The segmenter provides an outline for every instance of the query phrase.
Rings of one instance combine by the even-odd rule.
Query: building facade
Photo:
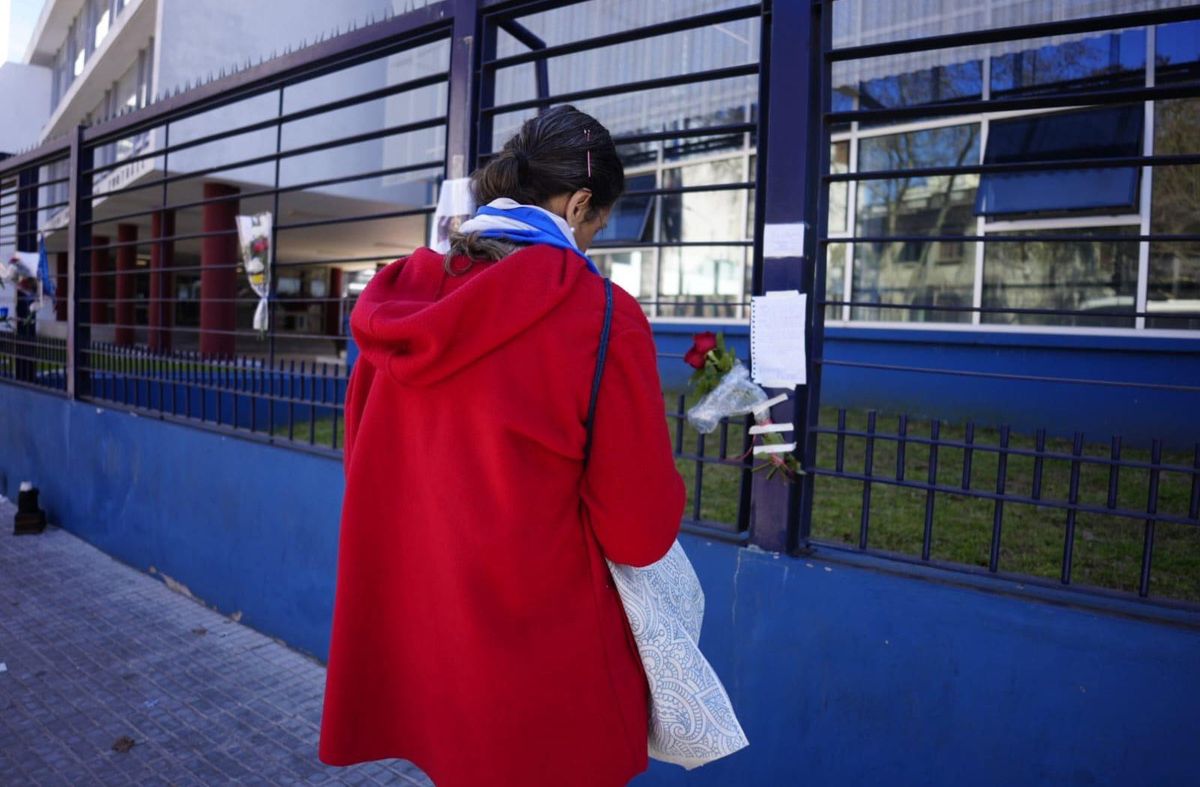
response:
[[[277,95],[252,97],[176,123],[149,129],[98,148],[94,157],[93,241],[100,267],[131,267],[134,275],[93,276],[92,336],[121,345],[150,344],[152,301],[169,298],[172,304],[158,316],[169,321],[174,348],[199,348],[204,234],[223,222],[229,230],[235,214],[276,210],[276,223],[390,212],[427,205],[434,197],[434,177],[429,171],[347,181],[344,174],[374,172],[418,159],[437,160],[444,143],[432,129],[285,158],[277,169],[272,161],[229,167],[234,160],[256,160],[276,151],[310,148],[340,134],[384,127],[390,118],[443,115],[446,89],[438,86],[351,106],[334,115],[297,119],[280,130],[262,127],[238,136],[157,156],[164,146],[209,138],[225,129],[303,110],[347,95],[376,90],[443,67],[448,50],[444,43],[368,63],[352,71],[292,86]],[[45,4],[26,54],[24,69],[41,77],[41,82],[26,77],[20,82],[33,103],[46,102],[45,120],[35,139],[39,144],[144,107],[154,101],[289,51],[412,3],[232,3],[219,0],[56,0]],[[345,307],[341,300],[359,270],[367,271],[424,243],[426,227],[422,216],[351,230],[333,226],[281,235],[276,259],[284,266],[275,282],[283,346],[301,355],[336,359],[340,343],[336,339],[288,344],[287,336],[340,336]],[[69,226],[67,160],[44,167],[37,225],[57,276],[65,277]],[[232,333],[251,327],[255,296],[241,276],[223,292],[237,304],[220,329]],[[170,264],[174,271],[165,292],[151,294],[151,238],[160,236],[171,226]],[[229,210],[149,211],[158,202],[191,205],[219,195],[227,197]],[[38,313],[41,332],[65,336],[65,308]],[[278,201],[236,195],[327,180],[333,183],[294,190]],[[210,248],[211,262],[234,269],[238,260],[228,249]],[[0,239],[0,253],[12,251],[15,237]],[[215,342],[232,355],[236,342]],[[12,290],[0,296],[15,311]],[[325,261],[351,259],[345,266]]]

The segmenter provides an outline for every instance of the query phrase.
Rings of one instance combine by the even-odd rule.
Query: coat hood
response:
[[[580,276],[590,276],[582,259],[572,252],[535,244],[496,262],[477,262],[469,273],[453,277],[444,270],[444,255],[423,247],[409,257],[396,261],[375,275],[361,295],[351,315],[351,331],[363,356],[376,368],[409,385],[427,385],[439,381],[482,358],[529,329],[566,299]]]

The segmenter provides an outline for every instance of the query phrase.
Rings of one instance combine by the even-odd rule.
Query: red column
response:
[[[131,346],[134,342],[134,313],[135,283],[137,226],[130,224],[119,224],[117,228],[117,237],[118,245],[116,249],[115,304],[115,322],[114,342],[120,346]]]
[[[327,293],[327,297],[331,299],[324,304],[324,311],[325,333],[331,336],[341,336],[341,301],[343,282],[343,270],[339,267],[331,267],[329,273],[329,285]]]
[[[234,332],[236,325],[236,312],[234,300],[236,294],[238,249],[235,218],[238,209],[237,188],[218,183],[204,183],[203,197],[207,200],[225,197],[229,199],[203,204],[202,232],[223,234],[203,236],[201,243],[201,258],[200,349],[203,354],[234,355],[236,347]]]
[[[108,238],[103,236],[92,236],[91,262],[90,305],[90,324],[99,325],[107,323],[107,285],[109,266]]]
[[[58,252],[56,256],[56,288],[55,305],[56,319],[60,321],[66,321],[68,317],[69,280],[68,273],[68,252]]]
[[[173,267],[174,241],[161,239],[173,237],[175,230],[175,214],[173,210],[156,211],[151,218],[151,233],[155,243],[151,246],[149,296],[149,329],[148,344],[152,351],[167,351],[171,349],[171,329],[173,325],[172,278],[169,270]]]

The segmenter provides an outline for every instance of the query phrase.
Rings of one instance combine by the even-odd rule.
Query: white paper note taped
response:
[[[788,394],[785,392],[765,401],[758,403],[751,408],[751,412],[756,416],[769,411],[772,407],[785,401],[788,399]]]
[[[768,258],[803,257],[806,225],[804,222],[797,223],[771,223],[765,224],[763,234],[763,257]]]
[[[755,446],[753,449],[753,455],[776,454],[792,452],[796,449],[796,442],[785,444],[776,444]]]
[[[766,387],[787,388],[806,384],[805,327],[805,310],[807,296],[797,291],[783,291],[752,297],[751,328],[751,345],[753,380]]]
[[[749,428],[749,435],[754,435],[770,433],[781,433],[793,431],[793,425],[789,423],[783,423],[773,424],[756,425]]]

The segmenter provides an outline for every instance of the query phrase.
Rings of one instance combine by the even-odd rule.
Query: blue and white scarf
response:
[[[599,276],[598,269],[591,259],[578,247],[572,230],[563,218],[537,206],[522,204],[508,198],[500,198],[478,208],[474,217],[461,224],[457,231],[465,235],[476,233],[481,237],[501,239],[520,244],[543,244],[571,251],[584,260],[589,270]]]

